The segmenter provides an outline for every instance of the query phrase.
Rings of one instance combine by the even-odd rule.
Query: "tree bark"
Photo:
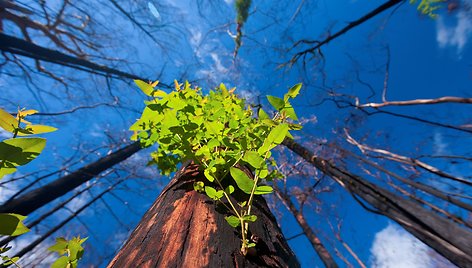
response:
[[[193,190],[193,181],[205,179],[199,171],[197,166],[190,165],[180,170],[144,216],[139,224],[123,247],[107,267],[193,267],[299,267],[299,263],[287,243],[265,201],[261,196],[256,196],[253,205],[253,213],[258,217],[257,221],[249,225],[250,236],[258,236],[256,247],[251,249],[245,257],[240,253],[241,243],[240,229],[229,226],[224,217],[230,214],[221,206],[216,204],[205,195]]]
[[[137,79],[145,81],[147,80],[134,74],[128,73],[102,65],[100,65],[82,58],[79,58],[65,54],[59,51],[45,48],[24,40],[15,37],[0,33],[0,50],[14,54],[25,56],[30,58],[58,64],[69,67],[92,73],[104,76],[114,76],[129,79]]]
[[[360,177],[338,167],[329,161],[318,157],[303,146],[290,139],[285,139],[283,143],[284,145],[321,171],[333,179],[344,188],[367,209],[386,216],[395,221],[420,240],[432,248],[455,264],[460,267],[472,267],[472,257],[469,253],[472,252],[472,233],[467,229],[462,228],[457,224],[440,216],[433,212],[426,209],[416,202],[403,198]],[[367,208],[358,198],[369,204],[377,210],[375,211]]]
[[[15,213],[23,215],[27,215],[39,208],[58,198],[84,183],[90,180],[102,172],[123,161],[141,149],[139,142],[135,142],[92,163],[70,174],[56,180],[46,185],[26,193],[0,206],[0,213]]]

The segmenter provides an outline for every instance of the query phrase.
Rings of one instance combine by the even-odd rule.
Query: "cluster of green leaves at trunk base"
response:
[[[217,88],[204,95],[201,88],[196,87],[192,88],[189,83],[181,84],[175,83],[175,91],[168,93],[154,88],[157,83],[149,84],[136,79],[136,83],[144,93],[153,98],[148,101],[140,119],[131,126],[130,130],[134,131],[133,140],[139,139],[143,147],[158,144],[157,151],[151,153],[152,159],[149,164],[156,164],[164,175],[176,171],[178,164],[188,160],[192,161],[201,167],[207,182],[199,181],[194,184],[195,190],[206,193],[211,199],[222,202],[233,215],[226,217],[229,224],[234,227],[241,226],[243,234],[243,243],[246,247],[250,244],[245,240],[244,235],[247,231],[247,222],[254,222],[257,217],[250,214],[253,196],[272,193],[272,186],[262,184],[260,180],[269,181],[281,175],[277,172],[276,163],[271,157],[271,150],[279,144],[287,137],[292,137],[288,130],[297,130],[302,127],[294,122],[298,119],[289,100],[298,95],[301,85],[299,84],[291,88],[283,98],[268,95],[268,100],[275,110],[272,118],[261,108],[257,112],[234,93],[234,88],[229,90],[222,84]],[[249,196],[246,200],[235,205],[229,197],[237,189]],[[242,166],[249,167],[255,176],[250,176],[238,168]],[[223,181],[231,174],[232,181]],[[224,196],[226,203],[221,200]]]

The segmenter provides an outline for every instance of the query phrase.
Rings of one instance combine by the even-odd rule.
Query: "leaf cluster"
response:
[[[52,246],[48,248],[49,251],[56,252],[61,255],[51,266],[51,268],[77,268],[78,262],[82,257],[84,253],[84,249],[82,245],[88,238],[82,238],[82,239],[78,236],[68,240],[62,237],[56,238],[56,243]]]
[[[200,87],[191,88],[190,84],[176,84],[176,90],[169,93],[159,90],[154,90],[151,85],[141,81],[135,81],[145,94],[154,98],[147,102],[141,117],[130,128],[134,133],[132,140],[139,139],[142,145],[146,147],[155,144],[159,144],[157,150],[151,154],[152,160],[149,164],[156,164],[163,174],[167,175],[176,170],[179,163],[189,160],[193,161],[201,166],[208,181],[213,182],[216,178],[223,179],[237,163],[242,163],[257,171],[259,178],[273,179],[269,176],[270,154],[270,150],[282,142],[285,137],[290,136],[289,129],[301,129],[300,125],[286,122],[288,118],[297,119],[294,109],[289,103],[289,99],[297,95],[301,85],[297,85],[288,92],[284,99],[272,96],[268,96],[269,101],[277,111],[277,120],[272,120],[265,111],[260,108],[256,119],[253,109],[234,93],[234,89],[229,90],[222,84],[204,96]],[[250,193],[251,188],[246,185],[252,185],[242,180],[236,181],[238,187],[246,193]]]
[[[47,139],[34,137],[19,138],[16,136],[26,136],[50,132],[56,130],[56,128],[42,125],[34,125],[24,119],[28,116],[38,112],[35,110],[29,110],[19,109],[16,117],[0,108],[0,126],[3,130],[12,134],[12,138],[4,140],[0,142],[0,179],[6,175],[10,174],[16,171],[17,167],[28,163],[37,157],[45,147]],[[22,222],[27,217],[16,214],[10,213],[0,213],[0,235],[17,236],[30,231]],[[13,259],[3,256],[3,260],[9,263],[14,262]],[[6,248],[1,248],[2,253],[9,250]]]
[[[246,21],[248,17],[249,13],[249,9],[251,5],[251,0],[236,0],[235,2],[235,6],[237,13],[237,23],[240,24],[244,24]]]
[[[257,217],[251,214],[252,201],[255,195],[269,194],[273,190],[271,186],[262,184],[261,180],[269,181],[282,175],[277,172],[277,164],[271,157],[271,150],[282,142],[287,137],[292,137],[289,131],[301,129],[301,126],[295,123],[298,118],[289,100],[298,95],[302,84],[293,86],[284,97],[267,96],[269,102],[275,110],[272,118],[261,108],[257,112],[234,93],[235,88],[228,90],[224,84],[204,95],[201,88],[196,87],[192,88],[188,82],[183,84],[175,83],[175,90],[169,93],[154,88],[158,83],[149,84],[137,79],[136,83],[151,100],[145,102],[146,106],[141,117],[129,128],[134,132],[132,140],[139,139],[142,145],[146,147],[157,144],[157,150],[151,153],[152,159],[149,164],[156,164],[164,175],[176,171],[179,163],[189,160],[199,165],[207,182],[199,181],[194,183],[194,189],[205,194],[210,198],[224,204],[233,215],[226,217],[227,222],[234,227],[241,226],[243,235],[243,252],[250,245],[245,238],[247,231],[247,223],[255,221]],[[248,196],[246,201],[238,203],[239,210],[229,196],[237,189]],[[237,167],[246,166],[253,172],[254,176],[250,176]],[[226,202],[221,201],[225,196]]]
[[[4,140],[0,142],[0,178],[1,178],[16,171],[17,167],[27,164],[38,156],[44,148],[46,144],[46,139],[42,138],[34,137],[19,138],[16,136],[27,136],[55,131],[57,129],[53,127],[42,125],[35,125],[25,120],[26,116],[37,113],[37,110],[19,110],[16,117],[0,108],[0,127],[6,131],[12,133],[13,138]]]
[[[421,0],[419,4],[418,5],[417,10],[421,12],[424,15],[426,15],[432,18],[436,18],[437,16],[436,11],[442,7],[441,3],[445,3],[445,0]],[[417,0],[410,0],[410,4],[415,4],[419,1]]]

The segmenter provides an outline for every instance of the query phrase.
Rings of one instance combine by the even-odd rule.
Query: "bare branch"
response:
[[[293,203],[290,198],[287,194],[283,193],[277,188],[276,184],[274,184],[274,192],[276,196],[280,199],[287,208],[293,215],[302,229],[307,238],[308,238],[314,249],[326,267],[331,267],[333,268],[338,266],[331,255],[327,250],[318,237],[313,231],[306,221],[301,211],[299,211]]]
[[[290,63],[293,64],[297,61],[302,57],[304,57],[308,54],[313,54],[317,51],[324,45],[344,34],[349,31],[381,13],[404,1],[402,0],[390,0],[388,1],[362,17],[350,23],[345,27],[339,31],[332,35],[321,41],[313,41],[301,40],[297,42],[293,45],[292,49],[299,45],[303,43],[308,44],[317,44],[314,46],[297,53],[291,58]]]
[[[402,101],[384,101],[381,103],[371,103],[361,104],[357,106],[362,108],[366,107],[377,108],[388,106],[398,106],[421,105],[438,104],[443,103],[453,103],[472,104],[472,98],[468,98],[448,96],[432,99],[418,99]]]
[[[424,170],[442,177],[450,179],[457,182],[463,183],[467,185],[472,186],[472,182],[452,175],[440,170],[433,166],[427,164],[419,160],[396,154],[386,150],[374,148],[368,146],[360,143],[350,136],[347,130],[348,129],[344,129],[348,142],[358,147],[363,153],[366,151],[370,151],[384,155],[389,156],[393,160],[403,163],[420,167]]]

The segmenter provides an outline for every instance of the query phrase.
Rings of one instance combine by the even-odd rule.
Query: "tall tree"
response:
[[[194,181],[206,180],[196,164],[183,167],[174,177],[145,215],[120,251],[107,267],[127,267],[131,266],[150,267],[217,267],[300,267],[299,263],[287,243],[265,201],[262,197],[257,197],[254,201],[254,213],[258,218],[256,222],[251,224],[252,240],[255,245],[245,257],[240,253],[240,245],[241,237],[226,222],[224,216],[224,208],[216,208],[208,197],[193,190]]]

